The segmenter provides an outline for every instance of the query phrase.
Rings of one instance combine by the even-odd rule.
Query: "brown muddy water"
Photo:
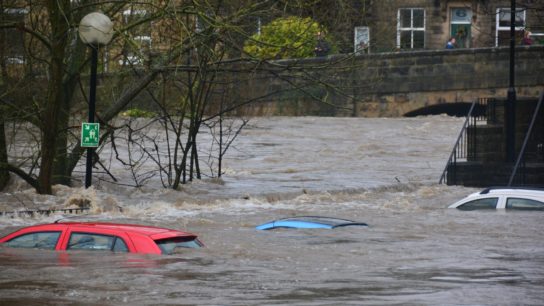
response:
[[[212,179],[185,185],[181,191],[163,190],[155,181],[137,189],[110,184],[97,178],[95,187],[89,190],[56,186],[54,196],[40,196],[19,182],[14,182],[8,191],[0,194],[0,206],[4,209],[62,207],[84,199],[92,204],[91,212],[84,218],[105,221],[139,223],[175,228],[197,233],[207,247],[167,256],[144,256],[89,252],[62,252],[0,248],[0,305],[540,305],[544,299],[544,249],[542,212],[459,211],[445,208],[451,203],[477,189],[436,184],[463,120],[457,118],[434,116],[408,119],[329,118],[254,118],[229,154],[222,184]],[[318,215],[345,218],[368,223],[370,227],[344,228],[329,230],[291,230],[257,231],[254,226],[273,219],[297,215]],[[0,236],[22,226],[55,221],[62,215],[30,217],[20,215],[0,217]],[[118,166],[117,173],[122,176],[124,170]]]

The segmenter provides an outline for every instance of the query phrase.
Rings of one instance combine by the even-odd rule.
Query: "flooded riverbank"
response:
[[[414,305],[481,305],[539,304],[544,298],[544,244],[540,234],[544,228],[541,214],[533,212],[461,211],[446,209],[447,205],[477,189],[436,184],[463,120],[457,118],[434,116],[430,117],[389,119],[369,118],[254,118],[228,153],[225,162],[226,172],[221,181],[207,179],[184,186],[180,191],[166,190],[153,183],[139,189],[113,185],[100,179],[91,190],[56,186],[54,196],[39,196],[26,187],[12,185],[7,192],[0,194],[0,204],[10,209],[63,206],[86,200],[91,204],[91,218],[103,221],[141,223],[187,230],[198,234],[207,247],[168,256],[132,256],[125,254],[69,253],[0,248],[0,303],[14,305],[120,305],[376,305],[391,304]],[[347,228],[331,230],[291,230],[257,231],[255,225],[278,218],[298,215],[321,215],[345,218],[368,223],[369,227]],[[55,221],[62,215],[33,217],[0,217],[0,233],[4,234],[20,226]]]

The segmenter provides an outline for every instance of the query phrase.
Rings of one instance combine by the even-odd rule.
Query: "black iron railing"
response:
[[[467,160],[475,157],[477,144],[476,129],[477,124],[484,121],[488,122],[490,120],[494,122],[496,121],[494,108],[491,109],[490,117],[488,120],[488,111],[489,113],[488,103],[495,99],[489,98],[479,98],[473,102],[466,116],[466,119],[461,130],[444,170],[439,180],[439,184],[456,184],[456,165],[458,160]]]
[[[527,145],[532,134],[535,124],[540,112],[541,106],[543,102],[544,92],[542,92],[540,96],[534,112],[523,143],[515,165],[513,169],[509,179],[508,186],[512,186],[512,184],[517,175],[518,180],[520,180],[522,185],[525,185],[526,181],[526,163],[525,156]]]

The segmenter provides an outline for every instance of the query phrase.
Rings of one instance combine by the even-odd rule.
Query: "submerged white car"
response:
[[[455,208],[463,210],[492,209],[503,209],[526,210],[544,210],[544,189],[534,188],[494,187],[496,188],[487,188],[480,192],[474,193],[459,201],[449,206],[449,208]]]

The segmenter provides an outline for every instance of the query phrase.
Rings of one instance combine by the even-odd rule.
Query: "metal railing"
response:
[[[474,100],[466,116],[466,119],[456,141],[447,163],[439,180],[439,184],[445,183],[446,184],[451,183],[455,184],[456,180],[456,165],[458,159],[467,159],[475,157],[477,144],[476,129],[477,122],[488,121],[488,103],[495,99],[489,98],[480,98],[475,100]],[[451,175],[453,179],[453,183],[448,181],[448,169],[452,169]],[[471,127],[472,133],[468,134],[468,128]],[[491,114],[493,119],[495,116],[493,107],[493,114]]]
[[[544,96],[544,92],[542,92],[540,96],[537,104],[530,124],[526,133],[525,138],[523,143],[515,165],[512,172],[507,186],[511,186],[519,168],[521,163],[522,165],[521,170],[521,174],[520,172],[522,184],[525,184],[526,172],[525,156],[526,148],[533,130],[536,120],[540,112],[540,110]]]
[[[67,214],[80,214],[90,210],[88,208],[66,208],[62,209],[44,209],[30,210],[8,211],[0,211],[0,216],[8,216],[12,217],[19,216],[27,216],[32,217],[41,215],[44,216],[48,216],[52,214],[58,213]]]

